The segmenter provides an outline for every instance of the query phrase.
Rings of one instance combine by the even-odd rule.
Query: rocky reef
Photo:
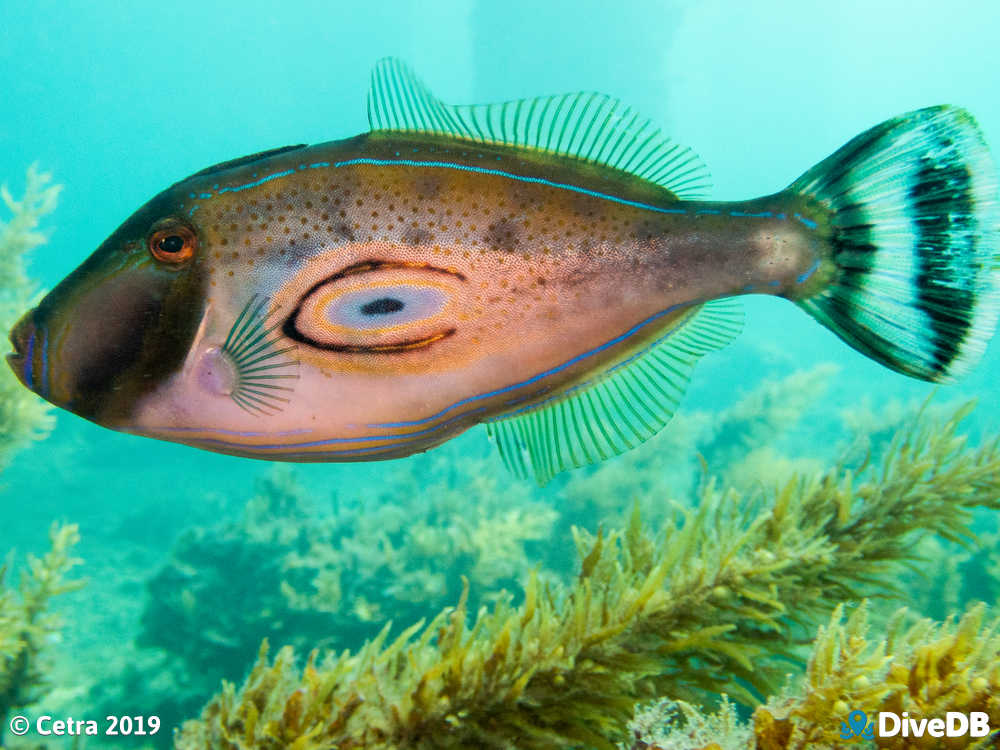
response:
[[[542,556],[542,542],[549,539],[556,514],[549,506],[488,488],[480,497],[503,499],[507,507],[487,502],[464,508],[466,487],[435,484],[421,502],[415,494],[405,506],[386,497],[365,505],[350,497],[335,497],[330,511],[322,514],[289,469],[281,467],[258,481],[258,488],[238,519],[188,531],[176,541],[170,561],[148,582],[149,602],[144,615],[141,643],[162,648],[194,669],[209,667],[217,674],[238,676],[263,637],[302,647],[319,643],[331,649],[353,646],[377,634],[388,617],[405,623],[436,614],[436,603],[457,599],[463,574],[469,577],[478,593],[472,603],[478,609],[481,597],[505,587],[513,588]]]
[[[134,671],[98,690],[100,705],[156,705],[164,720],[179,722],[203,705],[223,677],[234,680],[244,676],[263,638],[304,651],[318,645],[331,650],[354,648],[379,634],[388,619],[402,625],[435,616],[441,607],[461,596],[463,576],[471,582],[470,607],[478,609],[517,589],[533,569],[544,581],[557,576],[545,563],[566,555],[564,550],[547,551],[557,513],[550,506],[530,497],[530,487],[504,489],[486,478],[503,474],[485,471],[484,460],[471,462],[464,470],[482,477],[478,502],[470,506],[467,482],[455,482],[439,467],[401,477],[395,486],[371,498],[350,491],[333,492],[325,503],[309,492],[288,467],[277,467],[258,480],[256,490],[238,517],[188,529],[175,542],[169,559],[146,583],[148,595],[134,660],[145,660],[143,670],[169,679],[150,682]]]

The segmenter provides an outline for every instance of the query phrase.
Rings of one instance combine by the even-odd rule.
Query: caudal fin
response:
[[[893,369],[924,380],[947,382],[967,372],[978,361],[994,331],[998,314],[998,248],[1000,244],[1000,211],[996,168],[974,119],[964,110],[948,105],[918,110],[884,122],[859,135],[794,182],[788,189],[819,202],[818,231],[827,232],[835,268],[831,284],[796,302],[854,348]]]

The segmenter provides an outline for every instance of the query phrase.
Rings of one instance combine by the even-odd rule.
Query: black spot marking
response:
[[[453,328],[419,339],[373,345],[353,344],[338,344],[316,340],[298,329],[298,319],[305,301],[321,287],[347,277],[365,274],[384,269],[416,269],[452,277],[464,282],[467,278],[457,270],[432,266],[425,263],[377,260],[369,260],[353,264],[328,277],[316,282],[301,298],[292,312],[281,326],[282,333],[291,340],[325,351],[345,353],[397,353],[425,347],[451,336],[457,331]],[[383,303],[390,308],[397,304],[402,306],[402,302],[393,298],[381,298],[369,303],[381,307]],[[375,315],[380,312],[376,308]],[[384,310],[390,312],[396,310]]]
[[[114,312],[103,319],[100,334],[90,339],[91,347],[78,355],[79,362],[74,361],[75,389],[74,407],[79,408],[82,404],[92,400],[97,400],[113,391],[111,384],[140,359],[147,337],[156,338],[149,333],[157,330],[163,301],[151,294],[147,296],[136,294],[134,299],[126,299],[121,295],[108,301]]]
[[[388,297],[384,297],[365,303],[360,309],[361,313],[368,316],[383,315],[389,314],[401,311],[405,308],[405,304],[399,299]]]

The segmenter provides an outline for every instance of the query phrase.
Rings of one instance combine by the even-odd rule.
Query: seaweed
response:
[[[985,604],[970,607],[959,619],[950,617],[941,624],[926,618],[906,627],[907,609],[897,610],[884,632],[886,636],[871,639],[868,608],[864,602],[847,617],[839,605],[827,626],[819,630],[802,684],[793,694],[774,699],[755,711],[753,721],[757,745],[761,750],[797,750],[834,746],[842,742],[841,724],[850,711],[862,710],[868,717],[884,711],[917,717],[944,717],[947,711],[985,713],[994,728],[1000,723],[1000,618],[987,619]],[[879,746],[901,750],[944,747],[971,748],[971,737],[945,739],[931,736],[904,736],[879,737]],[[987,738],[981,746],[992,745],[994,738]]]
[[[901,593],[890,581],[906,565],[915,563],[915,545],[930,533],[971,545],[968,525],[971,508],[1000,509],[1000,441],[971,448],[957,430],[971,403],[944,421],[926,419],[895,439],[878,464],[859,471],[840,466],[819,476],[795,476],[775,490],[721,489],[706,481],[696,508],[679,508],[656,536],[645,531],[636,509],[625,528],[594,534],[575,530],[580,566],[572,585],[542,584],[532,574],[519,607],[506,596],[469,619],[468,584],[456,607],[442,611],[426,625],[418,622],[390,641],[388,627],[356,653],[312,653],[303,668],[297,668],[294,649],[285,646],[271,660],[266,643],[241,689],[228,682],[197,719],[186,723],[175,742],[179,750],[202,748],[502,748],[614,747],[627,739],[625,727],[637,704],[658,695],[704,707],[723,693],[751,706],[776,692],[818,622],[845,601]],[[947,642],[947,632],[926,627],[899,641],[949,659],[939,644]],[[835,626],[821,633],[817,654],[835,637]],[[823,677],[822,661],[812,660],[809,673]]]
[[[33,703],[40,697],[47,685],[43,651],[44,642],[60,629],[60,619],[47,611],[52,597],[79,589],[85,582],[67,578],[69,571],[81,561],[71,555],[72,548],[79,540],[77,525],[52,524],[50,534],[51,550],[41,559],[31,556],[27,557],[27,570],[21,575],[19,587],[15,590],[4,582],[7,566],[0,566],[0,740],[7,723],[6,717],[10,711]]]
[[[452,482],[435,466],[428,477],[416,473],[396,479],[401,488],[377,499],[363,497],[349,485],[335,491],[327,508],[297,480],[288,467],[276,467],[261,479],[239,518],[188,529],[176,540],[166,563],[146,581],[148,592],[133,662],[157,673],[157,680],[144,682],[137,670],[128,669],[97,690],[96,701],[105,707],[156,705],[166,724],[188,717],[214,692],[220,677],[239,678],[253,661],[263,638],[305,650],[318,643],[329,649],[352,648],[377,635],[388,616],[400,624],[431,617],[462,593],[461,576],[467,574],[476,590],[469,603],[474,609],[515,588],[536,565],[551,531],[556,511],[513,490],[505,492],[475,459],[464,465],[462,482]],[[479,475],[482,501],[469,505],[469,481]]]
[[[281,466],[263,479],[238,520],[189,529],[175,542],[169,562],[148,581],[149,596],[144,615],[140,644],[159,647],[187,664],[192,672],[211,670],[225,676],[240,675],[264,636],[301,646],[321,637],[332,648],[352,646],[377,634],[388,611],[409,621],[431,616],[461,593],[460,575],[467,573],[482,594],[513,586],[535,565],[525,546],[547,539],[556,513],[542,504],[518,502],[503,508],[509,497],[495,491],[484,494],[497,500],[468,507],[466,496],[446,483],[429,485],[425,502],[402,506],[380,501],[377,514],[346,492],[337,497],[332,512],[322,513],[290,471]]]
[[[21,200],[15,200],[5,185],[0,187],[0,198],[13,215],[7,222],[0,220],[0,330],[7,331],[38,296],[37,285],[27,276],[26,259],[28,252],[45,241],[45,236],[37,231],[41,218],[54,210],[61,187],[49,184],[52,177],[32,166],[27,171],[25,192]],[[22,386],[4,364],[0,369],[0,470],[13,453],[28,442],[43,437],[51,428],[53,421],[46,404]]]
[[[662,698],[639,708],[627,727],[628,741],[618,746],[624,750],[752,750],[755,740],[752,726],[740,720],[736,706],[724,695],[717,711],[707,712],[685,701]]]
[[[705,712],[686,702],[663,699],[644,706],[629,724],[628,750],[819,750],[857,746],[856,738],[845,737],[849,714],[861,710],[864,722],[883,712],[923,719],[944,717],[947,712],[982,712],[992,727],[1000,724],[1000,617],[988,618],[983,603],[970,607],[958,618],[950,617],[941,623],[925,618],[906,624],[913,617],[907,608],[896,609],[888,624],[877,629],[885,634],[873,639],[868,602],[864,601],[849,614],[839,605],[814,639],[804,676],[793,686],[755,710],[750,721],[742,722],[726,697],[717,711]],[[995,747],[996,736],[935,737],[925,732],[922,736],[897,734],[877,737],[878,746],[898,750],[930,750],[938,748],[969,749]]]

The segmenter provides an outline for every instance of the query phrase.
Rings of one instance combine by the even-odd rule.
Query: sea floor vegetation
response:
[[[51,550],[42,558],[28,556],[26,570],[22,573],[17,588],[7,584],[7,565],[0,566],[0,744],[8,724],[8,717],[15,711],[36,702],[51,685],[50,665],[45,658],[45,644],[62,626],[61,618],[48,612],[51,598],[82,588],[84,581],[69,578],[69,571],[83,561],[72,556],[72,548],[80,540],[76,525],[52,525],[50,533]]]
[[[467,595],[426,624],[417,623],[390,640],[387,629],[356,653],[312,653],[301,668],[289,646],[270,659],[266,646],[241,689],[229,683],[177,737],[179,750],[199,748],[614,748],[629,739],[624,730],[639,703],[657,696],[703,708],[725,696],[748,705],[760,703],[746,747],[778,748],[836,746],[837,708],[892,706],[924,711],[978,707],[1000,725],[1000,705],[995,698],[1000,643],[994,625],[983,626],[983,608],[969,610],[957,623],[902,625],[906,614],[897,611],[885,626],[888,638],[867,640],[868,608],[862,604],[842,623],[844,603],[899,594],[893,582],[902,567],[916,564],[915,545],[928,534],[971,545],[970,514],[974,508],[1000,509],[1000,443],[995,440],[974,448],[956,431],[969,405],[944,421],[926,420],[894,439],[878,464],[855,470],[838,467],[821,475],[794,476],[774,491],[742,492],[706,482],[696,507],[680,509],[655,535],[646,531],[636,510],[625,528],[593,535],[578,531],[579,571],[571,584],[542,586],[531,576],[519,607],[505,599],[469,617]],[[817,634],[800,694],[775,698],[809,635],[833,611],[833,620]],[[736,726],[725,702],[714,724]],[[658,742],[637,738],[633,747],[653,747]],[[722,747],[721,737],[704,745]]]

